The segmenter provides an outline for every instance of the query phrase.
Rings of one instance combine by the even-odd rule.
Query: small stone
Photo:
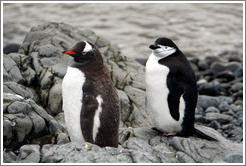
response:
[[[227,102],[223,101],[222,101],[219,106],[220,107],[218,107],[221,112],[224,112],[229,110],[230,108],[229,104]]]
[[[206,113],[205,119],[209,121],[217,121],[221,123],[230,123],[228,122],[232,121],[233,117],[229,115],[219,114],[220,113],[215,113],[209,112],[211,113]]]
[[[235,101],[234,104],[242,107],[243,105],[243,101],[239,99]]]
[[[208,69],[208,64],[206,62],[202,61],[203,62],[199,62],[198,67],[199,72],[200,71],[204,71]]]
[[[216,75],[219,75],[217,74],[225,71],[227,71],[225,70],[232,72],[232,76],[234,72],[243,67],[242,66],[240,63],[236,62],[222,63],[224,62],[214,62],[211,66],[211,68],[210,66],[212,72]]]
[[[212,122],[208,124],[208,126],[214,128],[216,130],[220,128],[221,127],[220,123],[216,121],[212,121]]]
[[[200,95],[205,95],[214,96],[222,94],[219,92],[221,91],[220,88],[221,90],[220,83],[218,81],[214,81],[212,82],[200,85],[198,89]]]
[[[216,113],[220,113],[220,111],[215,107],[212,106],[208,107],[205,111],[205,113],[213,112]]]
[[[58,145],[63,144],[70,142],[67,134],[65,133],[59,133],[57,137],[57,143]]]
[[[243,163],[243,155],[242,154],[234,153],[230,153],[232,154],[228,154],[224,159],[225,162],[232,163]]]
[[[3,52],[4,54],[17,53],[20,47],[20,44],[12,43],[13,44],[9,44],[5,46],[4,45]]]
[[[233,111],[234,112],[238,112],[243,111],[243,107],[239,105],[231,104],[230,107]]]
[[[220,103],[220,99],[218,97],[214,97],[203,95],[199,95],[198,98],[198,102],[197,104],[204,109],[205,109],[211,106],[218,107],[219,103]]]
[[[234,74],[230,71],[224,71],[217,73],[216,78],[224,78],[228,81],[231,81],[235,79],[235,78]]]
[[[231,91],[233,93],[243,89],[243,83],[239,82],[238,82],[234,84],[233,84],[230,89],[230,93]]]

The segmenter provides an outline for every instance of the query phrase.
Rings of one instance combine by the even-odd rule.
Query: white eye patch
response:
[[[83,54],[88,52],[92,50],[92,46],[87,42],[85,40],[85,44],[86,44],[82,53],[83,53]]]
[[[158,45],[160,48],[153,50],[154,54],[159,57],[162,57],[163,58],[168,56],[174,53],[175,51],[176,53],[176,49],[172,47],[160,45]]]

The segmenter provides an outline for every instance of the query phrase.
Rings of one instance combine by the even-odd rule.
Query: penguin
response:
[[[154,125],[153,129],[162,133],[167,136],[177,136],[188,137],[192,135],[209,140],[215,140],[215,139],[205,134],[194,127],[195,117],[195,110],[197,103],[198,93],[195,74],[189,62],[186,58],[182,52],[177,46],[171,39],[164,37],[156,39],[155,43],[150,45],[149,47],[152,51],[152,52],[147,61],[146,66],[145,76],[146,82],[146,88],[147,104]]]
[[[80,41],[72,49],[62,52],[74,58],[69,67],[68,65],[67,71],[63,79],[62,86],[62,93],[64,116],[66,125],[71,141],[81,142],[85,141],[103,147],[107,146],[118,147],[118,135],[120,115],[120,105],[118,95],[115,87],[114,86],[109,73],[107,69],[104,65],[103,59],[99,51],[94,44],[87,41]]]

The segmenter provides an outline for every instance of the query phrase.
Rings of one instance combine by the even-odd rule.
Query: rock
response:
[[[11,57],[12,56],[6,55],[8,54],[3,54],[3,75],[4,81],[13,81],[19,83],[23,83],[25,81],[20,71],[15,62]]]
[[[12,151],[6,151],[4,150],[2,154],[3,154],[3,163],[12,163],[16,162],[17,159],[17,155]]]
[[[198,89],[200,95],[205,95],[214,96],[219,95],[221,94],[220,89],[221,89],[220,84],[218,81],[214,81],[212,82],[200,85]]]
[[[116,163],[121,162],[130,162],[132,161],[129,154],[129,151],[121,148],[101,148],[95,145],[88,143],[84,143],[72,142],[67,144],[59,145],[44,145],[41,151],[42,159],[41,163],[77,163],[107,163],[112,162]]]
[[[65,133],[59,133],[57,137],[57,143],[58,145],[65,144],[69,142],[70,142],[67,134]]]
[[[225,162],[232,163],[243,163],[243,155],[242,154],[232,153],[230,154],[228,154],[224,159]]]
[[[61,93],[62,81],[60,79],[56,79],[58,80],[54,82],[54,84],[50,90],[48,100],[48,104],[47,109],[48,113],[52,115],[56,115],[62,111],[62,91]]]
[[[31,99],[25,99],[21,96],[14,94],[4,93],[3,98],[4,96],[3,102],[6,109],[3,116],[3,120],[4,132],[3,136],[4,140],[4,144],[3,144],[5,148],[16,149],[20,146],[34,138],[40,137],[48,133],[52,133],[58,131],[58,132],[62,130],[58,123],[56,122],[54,118],[49,115],[46,111],[39,106]]]
[[[232,72],[230,71],[224,71],[217,73],[216,78],[226,78],[224,79],[228,82],[234,80],[236,78]]]
[[[118,90],[117,93],[118,91],[119,100],[120,98],[121,110],[121,121],[125,123],[126,121],[130,121],[133,119],[129,119],[131,114],[132,114],[132,106],[128,97],[124,91]]]
[[[48,57],[57,56],[61,54],[63,50],[59,49],[59,48],[49,44],[45,45],[40,46],[38,52],[39,52],[39,56],[44,57]]]
[[[18,96],[19,98],[26,99],[31,99],[35,101],[39,100],[36,98],[38,98],[34,91],[31,89],[20,84],[13,82],[4,82],[3,88],[3,92],[5,93],[12,94],[15,96]]]
[[[238,82],[234,84],[233,84],[229,90],[232,94],[233,93],[243,89],[243,83],[239,82]]]
[[[209,126],[207,127],[211,127],[216,130],[220,129],[221,127],[220,123],[217,121],[213,121],[207,125]]]
[[[224,101],[222,101],[218,107],[221,112],[229,111],[230,107],[228,103]]]
[[[219,111],[216,107],[211,106],[209,107],[205,110],[205,113],[213,112],[216,113],[220,113],[220,109]]]
[[[242,140],[243,138],[243,129],[242,131],[241,127],[236,127],[236,128],[232,130],[228,133],[228,137],[233,137],[233,138],[237,137],[236,141],[237,140]]]
[[[232,72],[233,73],[234,73],[241,68],[242,68],[242,65],[241,64],[237,62],[233,62],[225,63],[216,61],[216,62],[213,63],[210,68],[211,68],[211,71],[216,75],[221,72],[228,71]]]
[[[15,43],[10,43],[12,44],[7,44],[9,45],[4,46],[3,51],[4,54],[17,53],[20,47],[20,45]]]
[[[19,154],[17,158],[17,162],[22,163],[37,163],[39,162],[41,157],[40,154],[40,146],[38,145],[25,145],[21,147],[20,150]]]
[[[195,161],[193,159],[183,152],[181,151],[179,151],[176,153],[177,159],[180,163],[195,163]]]
[[[217,121],[221,123],[230,123],[228,122],[232,121],[233,117],[229,115],[222,114],[211,112],[210,113],[206,113],[205,119],[209,121]]]
[[[215,97],[203,95],[199,95],[198,97],[198,101],[197,105],[198,105],[204,109],[208,108],[210,106],[216,107],[217,108],[221,102],[225,101],[226,103],[231,104],[233,101],[233,99],[229,97],[219,96],[221,97]]]

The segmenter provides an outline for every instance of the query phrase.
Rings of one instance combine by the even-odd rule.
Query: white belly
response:
[[[152,118],[153,124],[157,129],[162,131],[165,132],[178,132],[182,130],[181,123],[182,125],[183,120],[184,110],[185,104],[182,96],[181,96],[179,108],[180,115],[179,122],[174,119],[173,119],[170,113],[167,100],[169,92],[169,90],[167,86],[166,79],[169,72],[169,68],[163,65],[160,65],[158,62],[159,59],[152,54],[149,58],[146,64],[146,85],[147,105],[148,111],[149,111]]]
[[[68,133],[72,141],[80,142],[84,141],[84,140],[81,129],[80,120],[81,109],[82,107],[83,93],[82,88],[86,78],[85,77],[84,73],[82,73],[79,69],[70,67],[67,67],[67,72],[64,78],[63,79],[62,87],[63,107],[65,119],[65,121],[67,128]]]

